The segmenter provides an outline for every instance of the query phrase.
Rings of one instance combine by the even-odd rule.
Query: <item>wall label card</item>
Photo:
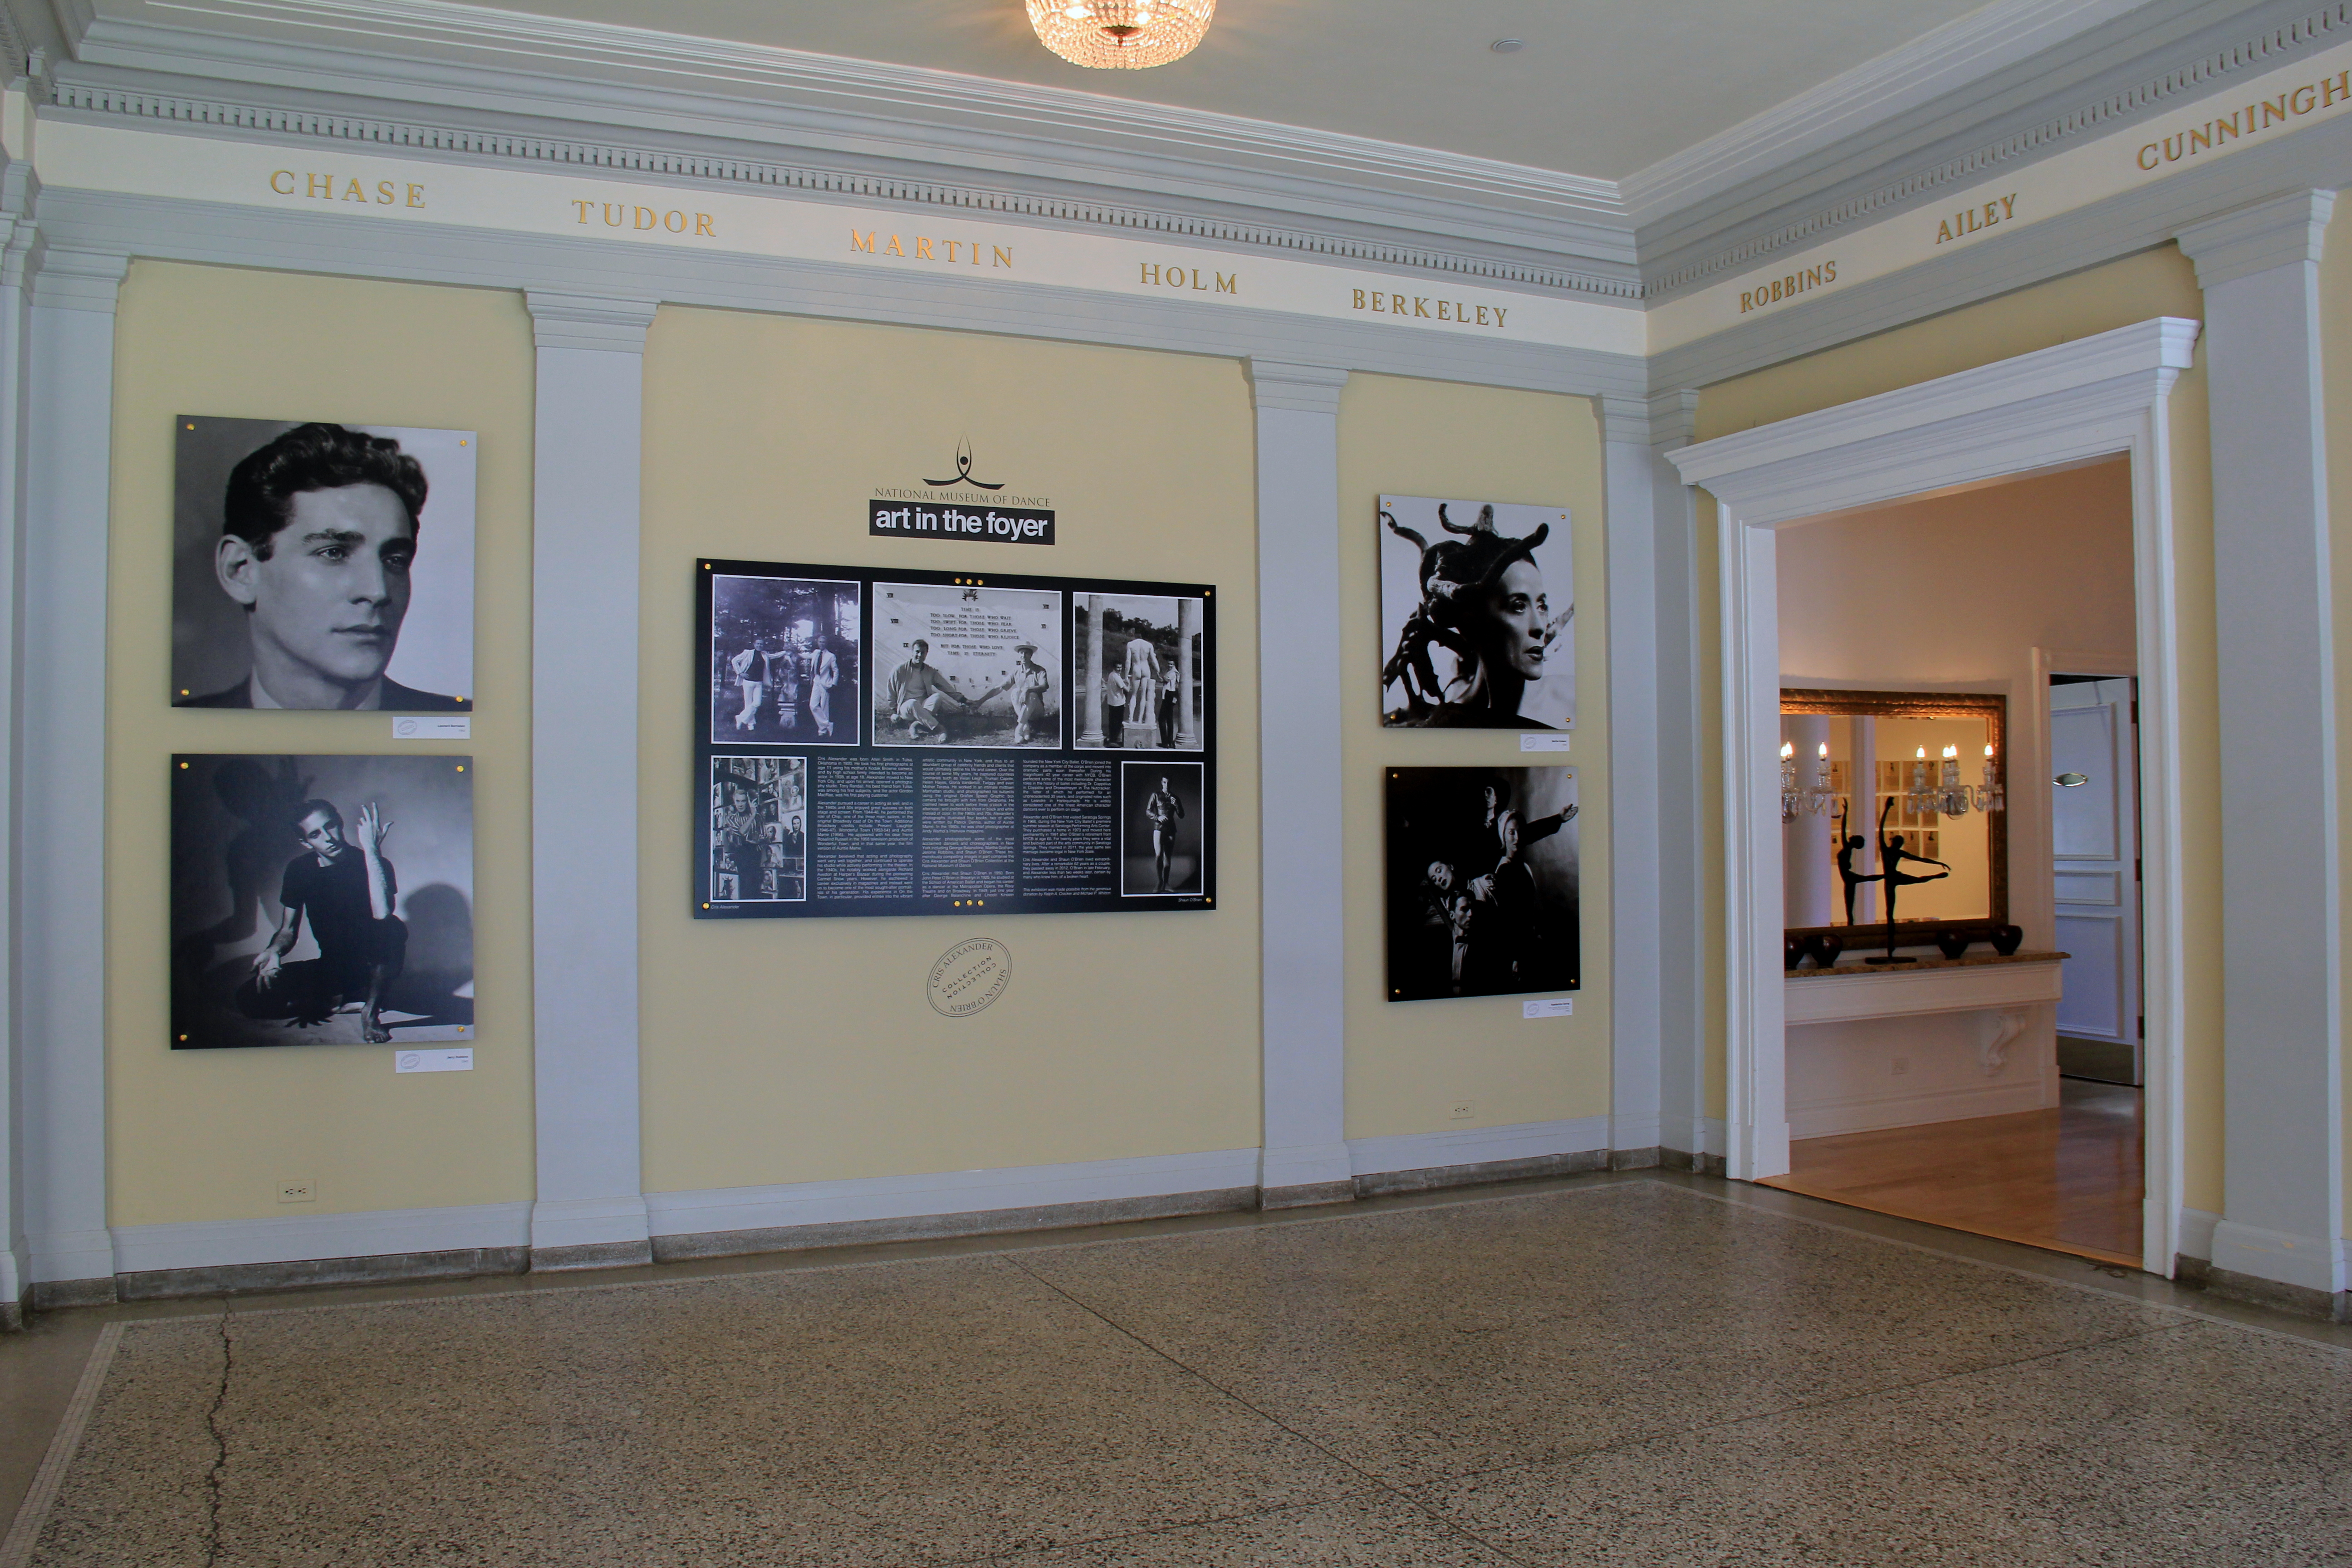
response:
[[[695,858],[694,915],[703,919],[1194,910],[1214,907],[1214,588],[1206,585],[703,560],[698,564]]]

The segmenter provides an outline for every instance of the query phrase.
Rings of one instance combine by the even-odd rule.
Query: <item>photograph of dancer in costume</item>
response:
[[[1124,763],[1121,769],[1124,823],[1121,893],[1127,897],[1195,896],[1202,891],[1202,767],[1198,763],[1151,761]]]
[[[1577,813],[1574,775],[1568,769],[1388,769],[1389,862],[1388,960],[1391,1000],[1576,989],[1579,965]]]
[[[1384,496],[1381,508],[1383,633],[1389,653],[1382,669],[1383,725],[1393,727],[1479,727],[1542,730],[1572,727],[1575,710],[1572,576],[1567,512],[1555,509]],[[1475,522],[1456,522],[1454,511],[1477,505]]]

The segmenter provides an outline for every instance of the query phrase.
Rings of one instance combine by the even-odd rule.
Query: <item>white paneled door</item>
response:
[[[2056,939],[2067,958],[2056,1025],[2063,1035],[2129,1047],[2135,1083],[2144,1082],[2140,1016],[2138,868],[2134,681],[2127,677],[2053,685],[2049,689]]]

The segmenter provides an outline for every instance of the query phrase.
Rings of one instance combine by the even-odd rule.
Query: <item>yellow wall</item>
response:
[[[1705,388],[1697,414],[1697,438],[1704,440],[1969,369],[2161,315],[2202,319],[2202,300],[2190,263],[2169,245]],[[2176,574],[2178,587],[2184,829],[2186,1185],[2184,1202],[2205,1211],[2221,1210],[2221,1123],[2218,719],[2214,640],[2210,466],[2201,347],[2197,364],[2178,382],[2170,405]],[[1702,496],[1699,595],[1709,697],[1703,702],[1710,831],[1720,824],[1720,661],[1713,633],[1719,616],[1715,507]],[[1709,1115],[1723,1115],[1723,1021],[1718,994],[1709,997]],[[1709,932],[1708,968],[1719,978],[1724,957],[1719,922]],[[1708,907],[1718,910],[1725,892],[1719,873],[1709,880]]]
[[[2334,605],[2336,621],[2337,764],[2339,783],[2352,779],[2352,219],[2347,219],[2345,233],[2337,234],[2332,221],[2319,268]],[[2352,1017],[2352,921],[2345,921],[2340,935],[2344,958],[2339,983],[2347,988],[2343,999],[2347,1017]],[[2346,1142],[2352,1145],[2352,1069],[2344,1073]],[[2352,836],[2339,835],[2339,876],[2352,874]],[[2352,1160],[2345,1165],[2346,1234],[2352,1237]]]
[[[156,263],[135,263],[121,290],[117,326],[108,647],[107,1008],[110,1224],[127,1225],[508,1202],[531,1196],[529,738],[532,332],[519,295]],[[471,752],[476,759],[477,1069],[394,1077],[389,1046],[170,1051],[167,1047],[168,758],[174,752],[370,753],[394,751],[384,714],[213,711],[167,707],[171,626],[173,416],[183,413],[473,429],[479,433],[475,741],[403,749]],[[315,1205],[278,1205],[277,1184],[296,1177],[316,1181]]]
[[[1600,435],[1589,399],[1360,374],[1343,391],[1339,425],[1342,658],[1349,1137],[1364,1137],[1607,1115],[1610,1109],[1610,899],[1605,567]],[[1381,725],[1377,497],[1385,492],[1566,506],[1573,515],[1578,705],[1571,754],[1579,785],[1582,985],[1572,1018],[1527,1022],[1517,996],[1389,1003],[1384,993],[1382,767],[1389,765],[1519,766],[1522,758],[1515,731],[1384,730]],[[1453,1108],[1466,1100],[1472,1115],[1454,1121]]]
[[[645,1171],[647,1191],[680,1191],[1252,1147],[1259,1142],[1259,975],[1254,418],[1235,361],[666,307],[647,341],[645,478],[641,909]],[[1187,913],[705,921],[689,918],[691,685],[700,666],[692,612],[697,556],[1204,582],[1217,587],[1218,909]],[[1060,542],[1048,549],[868,537],[866,501],[874,489],[945,475],[967,438],[980,476],[1053,499]],[[955,940],[994,935],[1012,950],[1013,976],[1002,1000],[971,1018],[942,1018],[925,1000],[929,967]]]

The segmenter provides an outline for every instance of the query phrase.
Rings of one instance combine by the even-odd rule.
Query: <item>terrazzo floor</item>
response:
[[[414,1292],[317,1304],[282,1296],[106,1321],[60,1437],[0,1555],[0,1567],[84,1565],[904,1565],[1004,1561],[1059,1564],[2196,1564],[2202,1568],[2352,1563],[2352,1352],[2337,1331],[2283,1332],[2189,1310],[2113,1277],[2004,1268],[1804,1217],[1806,1200],[1727,1201],[1694,1180],[1617,1178],[1429,1202],[1160,1229],[1087,1243],[1008,1244],[608,1284]]]

